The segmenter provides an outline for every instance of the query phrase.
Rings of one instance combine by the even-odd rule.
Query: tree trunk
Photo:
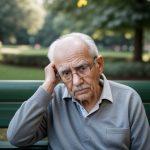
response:
[[[142,57],[143,45],[143,28],[141,27],[135,27],[135,31],[134,42],[134,59],[133,57],[134,61],[142,61]]]
[[[3,42],[3,34],[0,30],[0,42]]]
[[[135,29],[134,33],[135,31],[134,40],[134,61],[140,61],[141,63],[142,59],[143,45],[143,32],[144,30],[142,26],[142,22],[141,20],[140,25],[139,23],[136,27],[135,25]],[[140,6],[144,6],[144,1],[146,0],[136,0],[136,3]]]

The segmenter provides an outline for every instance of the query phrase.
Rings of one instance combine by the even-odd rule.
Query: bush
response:
[[[103,55],[101,56],[103,56],[105,61],[107,62],[108,61],[114,62],[119,61],[131,61],[133,56],[133,54],[129,52],[122,52],[108,51],[103,51],[99,53]]]
[[[124,79],[146,79],[150,79],[150,63],[146,63],[134,62],[131,61],[132,55],[133,54],[129,53],[123,52],[124,53],[116,52],[102,52],[102,54],[104,57],[105,63],[104,72],[109,78]],[[33,48],[26,47],[22,50],[21,48],[18,48],[17,52],[13,51],[17,49],[13,49],[10,51],[3,51],[2,56],[2,62],[8,64],[13,64],[23,66],[28,66],[45,67],[49,62],[48,58],[46,56],[47,52],[48,51],[44,49],[40,50],[33,49]],[[24,49],[28,49],[29,50],[24,50]]]
[[[142,79],[140,78],[146,79],[150,79],[150,63],[131,62],[106,62],[105,65],[104,69],[104,73],[110,78],[125,79]]]
[[[12,46],[8,45],[4,47],[1,52],[1,62],[7,64],[13,64],[21,66],[33,66],[42,67],[46,66],[49,62],[48,58],[46,57],[48,49],[40,47],[40,45],[34,47],[27,45],[22,45]]]
[[[46,66],[49,62],[48,58],[44,55],[33,55],[19,54],[20,55],[16,54],[9,54],[5,53],[3,54],[2,55],[2,62],[8,64],[22,65],[25,66],[33,66],[42,67]]]

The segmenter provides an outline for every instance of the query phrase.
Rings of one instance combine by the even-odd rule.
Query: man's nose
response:
[[[73,73],[72,76],[73,85],[76,85],[77,86],[83,83],[83,79],[76,73]]]

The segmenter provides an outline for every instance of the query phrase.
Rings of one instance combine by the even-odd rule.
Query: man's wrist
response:
[[[55,86],[53,85],[55,84],[50,83],[45,81],[42,85],[42,88],[48,93],[52,93]]]

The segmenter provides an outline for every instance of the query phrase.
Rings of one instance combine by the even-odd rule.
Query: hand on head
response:
[[[56,68],[54,63],[53,62],[49,64],[45,67],[44,72],[45,70],[45,80],[42,86],[48,93],[51,93],[56,85],[58,84],[59,80],[59,79],[56,74],[57,72]]]

